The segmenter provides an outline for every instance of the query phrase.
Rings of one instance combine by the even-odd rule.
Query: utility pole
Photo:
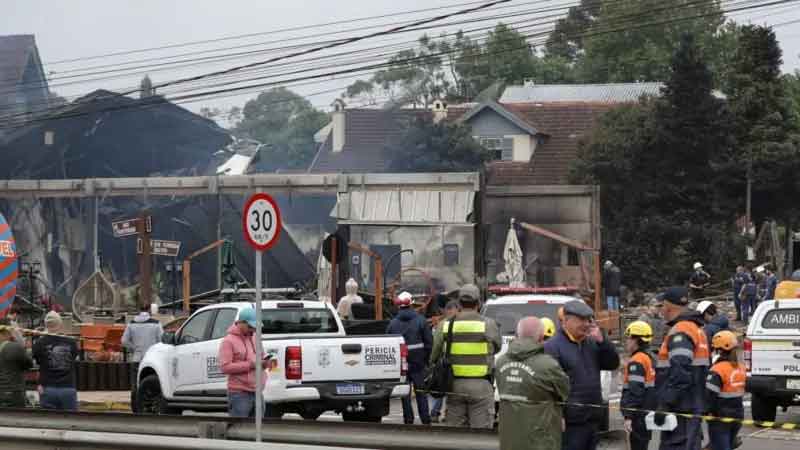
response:
[[[746,225],[745,223],[746,232],[749,232],[752,215],[751,216],[752,200],[752,157],[748,161],[747,175],[746,194]]]
[[[144,211],[137,222],[136,226],[139,237],[137,241],[137,255],[139,259],[140,289],[140,306],[148,306],[152,301],[152,267],[151,246],[152,220],[149,211]]]

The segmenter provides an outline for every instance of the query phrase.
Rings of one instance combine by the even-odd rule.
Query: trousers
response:
[[[75,388],[69,387],[60,387],[44,386],[40,399],[40,404],[42,408],[47,409],[71,411],[75,411],[78,409],[77,392]]]
[[[578,424],[566,424],[566,428],[563,434],[562,443],[562,450],[596,450],[598,442],[597,432],[598,430],[598,424],[592,421]]]
[[[408,377],[412,388],[411,393],[407,396],[402,398],[402,405],[404,421],[405,424],[414,424],[414,413],[412,405],[411,398],[415,390],[420,391],[424,389],[424,372],[409,372]],[[415,395],[416,399],[418,413],[422,424],[430,424],[431,420],[429,412],[428,398],[426,394],[420,393]]]
[[[445,423],[450,426],[465,427],[480,429],[492,429],[494,425],[494,388],[488,380],[480,378],[471,379],[467,378],[458,378],[453,381],[453,395],[448,395]]]
[[[711,446],[711,450],[732,450],[734,447],[737,435],[741,427],[741,424],[729,423],[721,423],[711,422],[708,424]]]
[[[228,405],[229,415],[232,417],[255,417],[255,392],[237,392],[228,392]],[[263,410],[263,416],[268,416],[268,405],[265,403]]]
[[[607,307],[609,311],[615,311],[619,310],[619,297],[617,296],[608,296],[606,297],[607,301]]]
[[[677,420],[678,426],[672,431],[661,431],[661,440],[659,450],[700,450],[702,443],[702,433],[701,420],[696,418],[689,419],[678,417]]]

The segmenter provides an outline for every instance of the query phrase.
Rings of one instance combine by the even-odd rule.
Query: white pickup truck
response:
[[[786,407],[800,404],[800,297],[791,299],[781,299],[761,302],[753,315],[749,324],[743,346],[747,368],[747,381],[746,390],[751,393],[751,401],[752,419],[759,421],[775,421],[777,406]]]
[[[406,381],[407,349],[401,336],[346,336],[341,321],[332,305],[316,301],[287,300],[263,300],[263,349],[277,359],[278,365],[271,373],[264,391],[269,417],[279,417],[286,413],[297,413],[306,419],[315,419],[326,411],[340,412],[345,420],[379,422],[389,411],[390,398],[408,396],[410,388]],[[207,411],[223,411],[227,409],[226,377],[219,368],[217,355],[222,340],[242,309],[253,307],[253,302],[227,302],[204,307],[192,315],[176,333],[165,334],[164,342],[150,348],[141,362],[138,371],[134,412],[162,414],[179,414],[184,410]]]

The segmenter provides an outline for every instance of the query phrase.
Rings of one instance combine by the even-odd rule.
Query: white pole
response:
[[[262,386],[263,370],[261,364],[263,357],[262,334],[261,328],[262,324],[262,251],[256,251],[255,272],[255,312],[257,328],[255,333],[256,353],[256,369],[255,378],[256,386],[255,411],[256,442],[261,442],[262,433],[261,432],[263,413],[263,391]]]
[[[93,263],[95,275],[100,269],[99,258],[99,235],[98,231],[99,227],[99,201],[97,195],[94,198],[94,202],[93,239]],[[93,291],[94,296],[93,299],[93,306],[97,307],[98,289],[98,280],[96,274],[93,281],[94,288]]]

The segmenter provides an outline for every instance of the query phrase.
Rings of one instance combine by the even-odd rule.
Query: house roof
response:
[[[493,101],[479,104],[465,114],[463,114],[459,120],[462,122],[466,122],[479,114],[486,109],[490,109],[523,130],[532,135],[540,134],[540,132],[530,123],[517,116],[514,112],[506,108],[505,108]]]
[[[31,54],[36,48],[35,39],[33,35],[9,35],[7,36],[0,36],[0,84],[8,85],[17,83],[21,80],[28,62]]]
[[[577,84],[564,84],[542,85],[533,84],[518,86],[507,86],[498,103],[557,102],[605,102],[609,103],[634,102],[644,95],[660,96],[663,83],[657,82],[645,82],[643,83]]]

